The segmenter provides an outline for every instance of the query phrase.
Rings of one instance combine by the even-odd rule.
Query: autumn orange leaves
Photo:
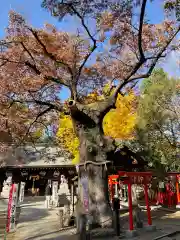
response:
[[[178,22],[165,19],[160,23],[156,24],[149,22],[145,17],[147,1],[119,1],[116,5],[111,1],[55,1],[44,0],[42,5],[60,20],[65,17],[74,16],[78,24],[77,33],[64,32],[47,23],[43,29],[37,29],[29,25],[23,17],[17,13],[11,11],[9,15],[9,24],[5,38],[1,41],[0,64],[0,86],[1,100],[0,109],[2,113],[0,127],[11,132],[15,139],[25,139],[27,135],[35,132],[35,136],[42,135],[43,130],[52,124],[57,124],[59,117],[59,112],[64,112],[61,116],[62,123],[58,133],[63,139],[67,139],[71,144],[64,140],[64,145],[68,146],[74,156],[78,153],[72,149],[78,145],[73,135],[70,117],[65,115],[67,110],[60,98],[64,86],[70,90],[70,98],[77,103],[85,106],[92,103],[98,104],[104,102],[104,113],[97,112],[102,126],[105,134],[114,138],[128,139],[133,137],[133,131],[136,118],[134,107],[136,97],[132,91],[124,97],[120,94],[126,92],[126,85],[131,90],[139,79],[149,77],[158,61],[172,50],[171,44],[173,40],[173,49],[176,49],[176,36],[179,30]],[[137,21],[134,21],[134,10],[138,13]],[[103,91],[109,84],[109,91]],[[94,111],[91,104],[88,111]],[[67,122],[67,129],[64,128]],[[112,108],[116,105],[116,110]]]

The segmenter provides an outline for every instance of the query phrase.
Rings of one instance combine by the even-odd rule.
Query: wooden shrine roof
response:
[[[71,159],[67,159],[59,147],[54,145],[50,146],[49,146],[42,144],[37,144],[35,147],[30,145],[28,145],[25,147],[13,148],[13,146],[9,149],[7,153],[2,153],[0,154],[0,158],[2,163],[1,167],[9,166],[10,167],[45,167],[55,167],[64,166],[69,165],[67,166],[72,166],[71,161]]]
[[[138,171],[143,171],[147,165],[147,163],[144,158],[143,158],[139,152],[134,152],[127,147],[128,146],[124,146],[121,148],[117,149],[113,155],[114,156],[110,156],[113,160],[113,167],[117,169],[118,170],[126,171],[130,171],[133,169],[138,169]]]

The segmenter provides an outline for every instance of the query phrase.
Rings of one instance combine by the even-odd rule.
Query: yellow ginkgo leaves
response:
[[[134,126],[135,128],[137,114],[135,109],[136,97],[133,92],[131,92],[127,95],[123,97],[119,94],[116,104],[116,109],[111,110],[105,117],[103,121],[103,127],[105,135],[113,137],[115,139],[124,139],[122,140],[132,139],[134,134]],[[57,136],[60,142],[66,150],[72,154],[73,160],[72,159],[73,164],[78,164],[79,160],[79,141],[75,134],[73,127],[72,121],[70,116],[68,116],[61,114],[60,117],[59,128],[57,134]],[[90,97],[94,98],[98,98],[97,97],[96,93],[94,97],[93,93]]]

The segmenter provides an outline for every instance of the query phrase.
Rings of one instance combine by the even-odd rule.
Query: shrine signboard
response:
[[[139,185],[147,183],[145,184],[147,184],[151,182],[152,178],[152,173],[150,172],[119,172],[119,176],[120,180],[123,184],[129,184],[127,183],[135,184],[139,184]]]
[[[151,181],[152,177],[150,176],[131,176],[130,179],[131,183],[134,184],[141,184],[139,185],[143,184],[148,183]]]

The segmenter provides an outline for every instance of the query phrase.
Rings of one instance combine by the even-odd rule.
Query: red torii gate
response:
[[[113,193],[113,185],[117,186],[116,187],[120,184],[119,183],[118,179],[120,178],[120,180],[123,184],[127,184],[128,186],[128,192],[129,212],[129,229],[132,230],[134,229],[133,223],[132,206],[132,197],[131,190],[132,184],[143,184],[144,186],[144,190],[146,205],[147,209],[148,225],[152,225],[151,212],[148,196],[148,185],[151,181],[152,177],[155,177],[155,174],[152,172],[131,172],[119,171],[118,174],[114,175],[110,175],[108,181],[110,189],[111,197],[111,201],[112,199],[114,194]],[[180,172],[168,172],[167,174],[166,172],[166,177],[174,178],[176,186],[177,209],[178,208],[180,208]]]
[[[132,196],[132,191],[131,193],[132,188],[132,184],[143,184],[144,186],[144,190],[146,205],[147,209],[148,225],[151,226],[152,224],[151,211],[148,196],[148,183],[150,183],[152,178],[152,172],[130,172],[120,171],[119,170],[118,175],[113,175],[109,176],[109,183],[111,195],[111,199],[112,199],[113,193],[113,184],[115,184],[117,186],[119,184],[118,179],[124,184],[127,184],[128,186],[128,195],[129,213],[129,229],[131,232],[134,228],[133,219],[133,215]]]

